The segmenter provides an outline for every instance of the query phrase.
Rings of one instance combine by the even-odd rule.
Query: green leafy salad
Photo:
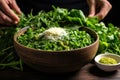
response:
[[[18,42],[19,42],[24,45],[28,47],[37,49],[46,50],[58,51],[65,50],[70,50],[74,49],[81,48],[85,47],[93,43],[94,42],[94,38],[91,37],[90,34],[85,31],[81,31],[78,29],[63,28],[61,27],[52,27],[48,29],[46,29],[43,27],[39,28],[28,28],[28,29],[25,33],[18,37]]]
[[[107,24],[103,23],[105,22],[99,21],[97,17],[86,17],[82,11],[77,9],[73,9],[69,10],[64,8],[55,7],[54,6],[52,11],[46,12],[43,10],[40,11],[37,15],[33,15],[32,12],[26,16],[27,15],[22,14],[20,17],[20,21],[18,25],[14,26],[11,26],[7,28],[0,29],[0,69],[13,68],[13,69],[22,70],[23,68],[23,64],[19,58],[18,58],[14,49],[13,42],[13,37],[14,33],[24,27],[29,26],[30,28],[30,30],[28,30],[28,34],[30,32],[29,36],[28,36],[30,40],[35,39],[37,40],[41,39],[38,37],[43,37],[43,35],[45,36],[44,34],[36,33],[35,34],[34,38],[33,37],[31,31],[32,30],[33,30],[36,28],[42,32],[40,33],[44,33],[44,31],[49,29],[52,27],[57,27],[64,26],[64,28],[69,27],[71,27],[71,29],[74,25],[74,28],[79,26],[83,26],[91,28],[93,30],[98,33],[100,39],[100,43],[99,48],[97,54],[103,53],[104,52],[108,52],[120,55],[120,29],[112,23]],[[62,48],[69,49],[71,48],[67,45],[68,43],[71,45],[78,40],[75,40],[80,38],[73,39],[68,37],[67,38],[68,33],[65,33],[65,35],[61,37],[60,37],[61,35],[56,38],[51,37],[56,40],[57,39],[56,45],[57,44],[62,45]],[[70,32],[76,34],[76,35],[86,34],[85,32],[81,33],[80,33],[76,31],[72,30],[68,32]],[[48,44],[47,47],[41,46],[37,46],[37,43],[34,47],[36,46],[39,48],[39,47],[42,49],[50,49],[50,47]],[[62,40],[61,38],[72,39],[60,42],[59,39]],[[26,45],[30,47],[31,47],[31,43],[30,45],[25,43]],[[88,44],[86,40],[85,45]],[[74,45],[76,46],[80,43],[78,43]],[[52,39],[48,37],[47,37],[47,39]],[[56,47],[53,48],[56,50]],[[61,48],[57,49],[60,50],[61,50]],[[42,44],[41,40],[40,43],[41,44]],[[23,42],[21,41],[20,41],[21,43]],[[25,39],[20,39],[23,40]],[[35,31],[37,32],[37,30]],[[87,34],[86,36],[88,36]],[[79,35],[78,37],[80,37]],[[45,38],[41,38],[43,39]],[[84,37],[83,39],[85,39]],[[90,39],[92,38],[88,38]],[[88,40],[90,41],[92,40]],[[48,42],[47,40],[46,42]],[[64,31],[63,32],[64,34]]]

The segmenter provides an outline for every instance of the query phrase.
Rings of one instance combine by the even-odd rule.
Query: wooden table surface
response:
[[[95,64],[94,63],[90,63],[86,65],[78,71],[67,74],[48,74],[41,72],[39,72],[29,68],[29,67],[26,68],[28,69],[22,72],[22,71],[9,70],[6,70],[0,71],[0,80],[120,80],[120,69],[117,70],[113,72],[105,72],[97,68]]]

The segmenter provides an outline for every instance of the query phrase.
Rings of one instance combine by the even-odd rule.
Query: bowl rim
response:
[[[113,56],[120,58],[120,56],[119,55],[108,52],[104,52],[106,53],[97,54],[99,55],[95,56],[94,61],[96,61],[94,62],[103,66],[116,66],[120,65],[120,61],[116,64],[104,64],[99,62],[99,61],[101,58],[107,56],[105,55],[110,56],[108,55]]]
[[[94,35],[95,33],[96,39],[96,40],[91,44],[85,47],[73,49],[71,50],[64,50],[58,51],[48,50],[36,49],[28,47],[25,46],[21,44],[17,41],[17,37],[19,37],[17,35],[24,30],[26,31],[30,26],[27,26],[23,28],[16,32],[15,33],[13,38],[14,42],[14,43],[18,44],[22,47],[33,50],[34,51],[35,50],[36,51],[49,52],[59,52],[57,53],[61,52],[59,53],[63,52],[67,52],[76,51],[82,49],[88,48],[95,44],[97,44],[97,41],[99,46],[99,36],[95,31],[90,28],[82,26],[79,27],[83,29],[85,28],[87,32],[88,31],[90,30]]]

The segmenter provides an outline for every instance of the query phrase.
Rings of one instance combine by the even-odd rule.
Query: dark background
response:
[[[115,25],[116,26],[120,27],[120,0],[107,0],[112,4],[112,8],[108,15],[105,17],[103,21],[106,23],[111,23]]]

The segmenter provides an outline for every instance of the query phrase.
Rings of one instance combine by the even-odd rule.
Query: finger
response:
[[[102,9],[99,11],[100,12],[95,15],[96,16],[100,19],[98,20],[102,20],[107,14],[107,12],[103,12],[103,9]]]
[[[107,1],[103,2],[105,4],[102,5],[100,11],[94,16],[98,16],[99,20],[101,20],[108,14],[112,7],[110,3]]]
[[[16,11],[17,14],[21,14],[21,11],[17,4],[15,0],[13,0],[9,3],[11,8]]]
[[[95,4],[95,0],[87,0],[89,8],[89,15],[87,16],[91,17],[95,15],[95,9],[96,5]]]
[[[2,1],[0,5],[2,5],[1,8],[2,11],[13,20],[13,21],[16,25],[19,21],[19,17],[12,11],[14,10],[11,10],[9,6],[3,1]]]
[[[9,25],[13,23],[13,21],[1,11],[0,12],[0,24],[2,24]]]

